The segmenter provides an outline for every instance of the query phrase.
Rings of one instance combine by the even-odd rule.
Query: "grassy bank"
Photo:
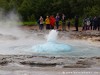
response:
[[[21,22],[20,24],[24,26],[32,26],[37,25],[37,22],[35,21],[33,22]]]

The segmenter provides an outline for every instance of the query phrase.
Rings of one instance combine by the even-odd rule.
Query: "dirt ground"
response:
[[[30,30],[39,30],[39,26],[35,26],[37,25],[33,26],[22,26],[22,28]],[[75,30],[75,27],[70,27],[70,30]],[[58,30],[62,30],[62,25],[61,27],[60,25]],[[82,31],[82,27],[79,27],[79,31]],[[44,26],[44,30],[46,30],[46,26]],[[66,27],[66,31],[68,31],[68,27]],[[53,28],[56,29],[56,27]]]

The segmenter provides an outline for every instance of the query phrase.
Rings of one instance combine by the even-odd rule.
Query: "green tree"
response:
[[[31,6],[32,6],[31,0],[24,0],[18,10],[18,11],[22,16],[25,21],[28,20],[28,19],[31,15],[32,14],[31,10]]]
[[[24,21],[32,21],[39,18],[39,16],[43,15],[41,16],[45,17],[47,15],[52,15],[50,14],[56,15],[56,13],[64,13],[67,17],[67,18],[71,17],[72,18],[76,15],[81,16],[79,17],[83,17],[87,15],[89,16],[93,16],[97,15],[98,16],[100,12],[100,0],[0,0],[0,8],[4,9],[6,12],[7,13],[11,10],[13,9],[17,11],[20,15],[21,14],[22,17]]]
[[[9,6],[8,2],[10,1],[6,0],[0,0],[0,8],[7,10],[9,10]]]

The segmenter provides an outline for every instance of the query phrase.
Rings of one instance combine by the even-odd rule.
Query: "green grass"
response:
[[[20,22],[21,25],[26,26],[35,26],[39,24],[35,21],[31,22]],[[79,18],[79,26],[82,26],[82,18]],[[70,22],[71,22],[71,26],[74,26],[74,19],[71,19]],[[60,21],[59,24],[62,25],[62,21]],[[67,21],[66,19],[66,23],[67,25]],[[45,26],[45,21],[44,24]]]
[[[27,26],[32,26],[37,25],[37,22],[33,21],[35,22],[22,22],[19,24]]]

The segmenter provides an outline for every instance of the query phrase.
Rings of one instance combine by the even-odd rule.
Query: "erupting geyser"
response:
[[[32,50],[34,50],[34,52],[39,53],[51,53],[55,52],[58,53],[63,52],[67,52],[71,50],[71,47],[68,45],[62,43],[58,43],[57,40],[58,32],[55,30],[51,30],[48,36],[47,37],[47,42],[44,44],[37,45],[32,47]]]

